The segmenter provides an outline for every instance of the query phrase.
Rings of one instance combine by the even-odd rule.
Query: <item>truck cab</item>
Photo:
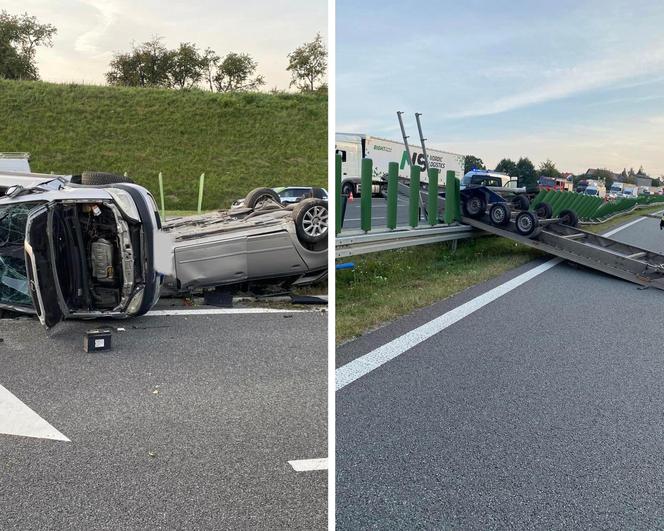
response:
[[[338,133],[336,137],[335,150],[337,155],[341,155],[342,163],[342,177],[341,194],[348,195],[360,196],[362,192],[361,187],[361,169],[362,159],[366,157],[366,136],[357,134],[346,134]],[[374,175],[372,182],[371,195],[378,195],[386,185],[385,180]]]

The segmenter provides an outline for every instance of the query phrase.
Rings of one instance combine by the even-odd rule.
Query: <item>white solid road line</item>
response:
[[[0,434],[23,436],[27,437],[49,439],[69,442],[71,441],[21,401],[14,395],[0,384]]]
[[[337,391],[356,380],[435,335],[462,319],[542,273],[550,269],[562,261],[560,258],[555,258],[528,271],[449,311],[435,319],[426,323],[337,369],[335,374]]]
[[[199,309],[183,309],[161,310],[153,310],[148,312],[146,316],[171,316],[221,315],[235,315],[250,314],[273,313],[303,313],[311,310],[293,309],[295,310],[263,308],[203,308]]]
[[[328,470],[328,458],[319,458],[317,459],[293,460],[288,462],[296,472],[303,472],[319,470]]]
[[[638,218],[624,225],[622,225],[614,229],[602,234],[602,236],[607,237],[609,237],[624,229],[629,227],[645,219],[648,219],[645,217],[638,217]]]
[[[559,258],[554,258],[469,301],[429,322],[336,369],[335,374],[337,391],[370,372],[444,330],[448,327],[493,301],[555,266],[563,260]],[[646,218],[640,217],[635,220],[603,234],[604,237],[609,237],[624,229],[629,227]]]

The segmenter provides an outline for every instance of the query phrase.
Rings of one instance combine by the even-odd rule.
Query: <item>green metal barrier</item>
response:
[[[459,181],[455,176],[455,172],[449,169],[446,173],[445,200],[444,220],[446,224],[451,224],[457,221],[460,221],[460,185]]]
[[[390,162],[388,166],[388,193],[387,216],[387,227],[391,229],[395,229],[397,225],[398,191],[398,176],[399,164],[395,162]]]
[[[371,231],[371,217],[372,195],[372,171],[373,167],[371,158],[362,158],[361,173],[361,229],[366,232]]]
[[[342,169],[342,156],[337,153],[335,163],[335,202],[336,224],[336,234],[340,234],[342,227],[341,197]]]
[[[419,220],[420,183],[421,168],[416,165],[411,166],[410,186],[409,209],[409,225],[414,228],[418,226]]]
[[[439,170],[435,168],[429,168],[428,173],[428,178],[429,182],[428,187],[428,204],[427,208],[428,212],[428,223],[432,226],[438,224],[438,184]]]

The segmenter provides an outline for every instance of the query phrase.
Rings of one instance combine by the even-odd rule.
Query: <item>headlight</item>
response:
[[[131,315],[136,314],[139,310],[142,304],[144,296],[144,289],[142,289],[137,293],[135,294],[127,308],[127,314]]]
[[[141,221],[139,213],[135,203],[130,194],[126,191],[114,188],[106,189],[124,215],[133,220],[139,222]]]

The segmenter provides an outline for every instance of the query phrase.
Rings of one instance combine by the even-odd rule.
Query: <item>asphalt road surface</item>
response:
[[[84,331],[104,323],[65,322],[48,332],[32,319],[0,320],[0,529],[323,529],[327,527],[327,470],[297,472],[288,461],[327,458],[327,312],[283,312],[258,314],[151,316],[105,324],[126,329],[114,332],[111,352],[85,353],[82,348]]]
[[[351,202],[347,203],[346,211],[342,230],[359,229],[361,225],[360,208],[361,198],[357,197]],[[375,197],[372,200],[372,228],[385,228],[387,225],[387,198]],[[397,209],[397,226],[407,226],[409,221],[408,198],[399,194]]]
[[[664,528],[664,312],[664,293],[563,263],[553,266],[546,258],[414,313],[339,348],[337,376],[356,359],[374,351],[393,358],[337,390],[336,516],[338,529],[645,529]],[[664,235],[655,219],[645,218],[612,237],[664,253]],[[436,320],[441,331],[423,340],[408,333],[442,315],[462,317]],[[514,289],[490,301],[491,290],[512,281]],[[468,314],[458,314],[478,300],[486,302]],[[545,271],[524,283],[518,281],[534,271]]]

